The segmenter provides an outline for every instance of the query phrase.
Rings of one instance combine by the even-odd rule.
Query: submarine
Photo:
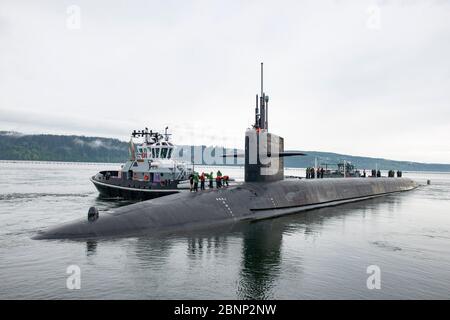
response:
[[[43,230],[34,235],[33,239],[91,239],[148,235],[163,232],[173,232],[201,228],[210,228],[233,223],[273,218],[319,208],[332,206],[384,196],[394,193],[412,190],[419,185],[409,178],[399,177],[354,177],[326,179],[285,179],[284,174],[284,158],[288,156],[303,156],[298,152],[284,152],[284,138],[268,132],[268,107],[269,97],[263,92],[263,66],[261,62],[261,95],[256,95],[255,124],[245,132],[245,151],[243,155],[234,154],[224,156],[237,157],[245,157],[244,168],[245,178],[242,184],[216,189],[212,189],[189,193],[178,193],[133,204],[99,213],[96,208],[90,207],[87,217]]]

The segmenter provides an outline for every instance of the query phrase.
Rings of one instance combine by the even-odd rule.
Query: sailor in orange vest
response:
[[[229,177],[228,175],[224,175],[223,178],[223,185],[229,186],[228,179],[229,181]]]
[[[205,190],[205,180],[206,178],[204,172],[202,172],[199,178],[200,178],[200,188],[201,190]]]
[[[216,176],[216,184],[217,188],[221,188],[222,186],[222,172],[221,174],[220,170],[218,170]]]
[[[221,188],[221,178],[220,176],[216,176],[215,181],[216,179],[216,186],[217,188]]]

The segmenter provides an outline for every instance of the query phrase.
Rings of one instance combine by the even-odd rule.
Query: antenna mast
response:
[[[261,98],[263,95],[263,64],[261,61]]]
[[[255,119],[255,123],[254,127],[257,129],[264,129],[268,130],[268,105],[269,97],[264,93],[263,84],[263,63],[261,63],[261,89],[260,96],[256,95]],[[259,101],[259,107],[258,104],[258,99]]]

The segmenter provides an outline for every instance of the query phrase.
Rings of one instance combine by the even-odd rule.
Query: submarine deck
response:
[[[167,231],[172,231],[207,227],[240,221],[265,219],[312,209],[329,206],[381,196],[392,193],[411,190],[418,186],[415,182],[407,178],[337,178],[335,179],[298,180],[284,180],[267,183],[249,182],[236,186],[232,186],[221,189],[213,189],[190,193],[178,193],[133,204],[101,213],[98,219],[92,222],[83,219],[52,228],[47,231],[39,233],[34,239],[92,238],[139,235]]]

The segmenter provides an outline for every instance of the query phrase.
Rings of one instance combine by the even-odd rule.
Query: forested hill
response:
[[[303,168],[311,166],[314,166],[316,157],[318,165],[324,167],[328,164],[334,164],[345,161],[353,163],[358,169],[374,169],[377,167],[381,170],[387,170],[418,171],[427,171],[450,172],[450,164],[419,163],[417,162],[399,161],[379,158],[375,158],[355,156],[340,154],[326,152],[308,151],[301,151],[307,154],[307,156],[301,157],[285,157],[285,167],[298,167]]]
[[[128,143],[117,139],[94,137],[54,135],[43,134],[35,135],[26,135],[14,132],[0,131],[0,160],[24,160],[49,161],[95,162],[124,163],[128,158]],[[294,167],[303,168],[314,165],[316,157],[319,165],[334,164],[345,160],[354,163],[358,168],[365,169],[374,169],[377,165],[379,169],[385,170],[390,169],[408,171],[450,171],[450,164],[433,164],[390,160],[378,158],[361,157],[334,153],[311,151],[304,151],[308,156],[300,157],[285,157],[285,167]],[[195,148],[206,148],[204,146]]]
[[[124,162],[128,157],[128,143],[116,139],[93,137],[75,136],[53,135],[42,134],[36,135],[25,135],[17,133],[0,131],[0,160],[28,160],[51,161],[91,162],[109,162],[114,163],[119,162]]]

